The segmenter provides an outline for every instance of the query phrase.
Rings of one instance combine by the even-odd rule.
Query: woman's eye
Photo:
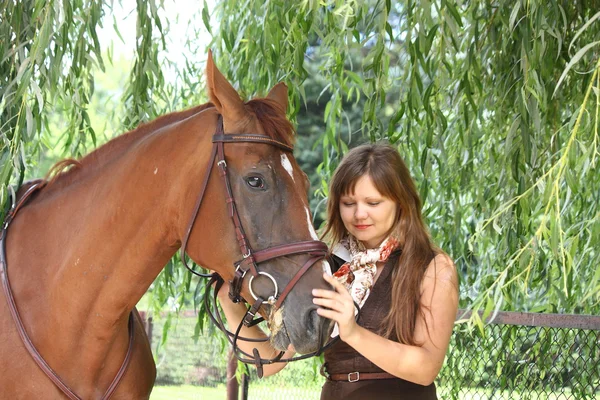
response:
[[[354,205],[354,203],[347,202],[343,202],[343,205],[348,207]]]
[[[369,202],[368,204],[371,206],[376,206],[380,204],[380,202]]]
[[[246,178],[246,183],[251,187],[257,189],[262,189],[265,187],[264,180],[260,177],[253,176],[251,177]]]

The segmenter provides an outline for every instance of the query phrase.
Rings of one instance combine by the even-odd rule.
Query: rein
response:
[[[30,186],[18,202],[14,203],[6,216],[0,235],[0,277],[10,311],[20,337],[25,347],[32,358],[38,366],[55,385],[71,400],[83,400],[79,396],[64,383],[58,375],[47,363],[37,350],[30,338],[24,326],[18,310],[16,306],[9,280],[7,268],[6,247],[5,239],[7,235],[8,227],[21,207],[26,203],[33,194],[45,187],[47,182],[42,179]],[[101,399],[104,400],[109,399],[114,392],[121,380],[125,372],[130,361],[133,347],[134,327],[133,313],[131,311],[128,322],[129,340],[128,349],[124,360],[118,372]]]
[[[204,305],[208,315],[211,320],[226,336],[233,349],[235,355],[238,360],[247,364],[254,364],[257,369],[257,377],[263,378],[263,365],[273,364],[278,362],[285,363],[306,359],[314,356],[318,356],[333,345],[340,339],[338,335],[316,351],[299,356],[288,358],[282,358],[284,351],[280,351],[278,355],[271,359],[263,359],[256,348],[253,349],[253,354],[249,354],[240,349],[237,343],[238,340],[255,343],[268,341],[268,338],[262,339],[249,338],[238,336],[243,326],[251,327],[259,323],[264,321],[264,318],[253,319],[254,315],[251,308],[248,308],[246,315],[236,329],[235,333],[227,330],[224,322],[218,312],[213,313],[212,308],[217,309],[217,294],[224,281],[217,273],[213,273],[210,280],[207,284],[207,287],[211,287],[214,283],[213,295],[206,294],[204,298]],[[356,321],[359,321],[360,315],[360,309],[355,302],[355,307],[358,311],[356,317]]]
[[[218,274],[201,274],[189,267],[185,259],[185,252],[190,235],[201,206],[212,170],[216,162],[224,182],[229,215],[233,222],[242,259],[234,263],[235,273],[230,285],[229,297],[235,303],[246,301],[240,296],[244,280],[250,271],[248,286],[254,301],[247,311],[235,333],[229,332],[217,311],[217,317],[211,313],[207,299],[211,296],[205,295],[205,305],[210,318],[227,337],[233,347],[234,353],[241,362],[256,364],[259,377],[263,376],[262,365],[277,362],[287,362],[306,358],[321,354],[331,343],[313,353],[289,359],[282,359],[283,351],[273,359],[261,359],[256,347],[251,355],[243,352],[237,345],[237,339],[252,342],[263,342],[269,339],[251,339],[238,336],[242,326],[250,327],[262,322],[263,318],[254,318],[263,303],[279,308],[292,289],[301,278],[314,264],[327,257],[328,249],[326,244],[318,240],[298,242],[275,246],[256,251],[253,250],[245,233],[235,201],[228,174],[224,143],[260,143],[275,146],[287,152],[293,152],[293,147],[265,135],[257,134],[224,134],[222,116],[219,115],[217,127],[212,139],[213,146],[199,196],[197,200],[180,249],[180,257],[186,268],[196,275],[205,278],[210,278],[207,288],[216,283],[219,287],[215,288],[214,301],[216,306],[216,294],[224,282]],[[278,282],[267,272],[259,271],[258,264],[280,257],[307,253],[310,257],[279,294]],[[261,275],[271,280],[275,292],[266,299],[256,295],[253,289],[253,280]]]

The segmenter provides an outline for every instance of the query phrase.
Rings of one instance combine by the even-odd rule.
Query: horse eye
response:
[[[260,177],[255,176],[251,176],[251,177],[246,178],[246,183],[251,187],[257,189],[262,189],[265,187],[264,180]]]

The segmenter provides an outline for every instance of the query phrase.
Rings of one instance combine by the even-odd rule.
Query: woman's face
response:
[[[368,248],[376,248],[381,244],[394,224],[395,220],[397,205],[394,201],[382,195],[375,187],[369,175],[363,175],[357,182],[355,188],[354,193],[341,196],[339,206],[341,218],[347,231],[358,239]]]

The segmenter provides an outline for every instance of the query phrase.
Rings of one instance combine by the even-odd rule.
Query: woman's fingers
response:
[[[341,289],[345,289],[345,287],[336,279],[332,276],[325,273],[324,275],[323,273],[324,280],[333,286],[336,291],[338,291]]]
[[[313,289],[312,292],[313,296],[323,298],[328,298],[330,299],[340,295],[334,291],[330,290],[318,289]]]
[[[338,322],[340,314],[339,312],[322,308],[318,308],[317,310],[317,314],[325,318],[327,318],[336,322]]]
[[[315,298],[314,298],[312,303],[322,306],[338,311],[341,311],[343,308],[343,304],[338,301],[333,299]]]

